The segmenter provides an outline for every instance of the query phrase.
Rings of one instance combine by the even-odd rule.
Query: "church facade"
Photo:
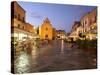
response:
[[[52,40],[53,38],[53,28],[51,23],[47,17],[43,22],[43,23],[39,28],[39,35],[41,40],[46,40],[44,39],[48,40]]]

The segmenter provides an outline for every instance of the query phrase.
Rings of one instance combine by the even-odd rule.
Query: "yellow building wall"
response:
[[[53,38],[53,29],[51,24],[49,23],[43,23],[41,27],[40,26],[39,31],[40,39],[45,39],[52,40]],[[46,38],[46,36],[47,36],[47,37]]]

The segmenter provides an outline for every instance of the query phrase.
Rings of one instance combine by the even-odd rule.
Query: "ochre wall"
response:
[[[51,23],[49,21],[48,23],[44,22],[40,28],[39,30],[40,38],[41,39],[45,39],[52,40],[53,38],[53,29]],[[46,37],[47,34],[48,37]]]

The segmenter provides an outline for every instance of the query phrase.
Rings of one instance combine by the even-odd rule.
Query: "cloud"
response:
[[[33,12],[29,15],[33,18],[39,19],[44,18],[42,16],[35,12]]]

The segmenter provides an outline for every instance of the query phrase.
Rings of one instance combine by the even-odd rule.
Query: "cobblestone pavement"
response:
[[[21,52],[18,57],[15,61],[15,73],[26,73],[41,72],[56,71],[72,70],[88,69],[95,69],[97,66],[96,59],[96,55],[92,54],[91,55],[88,51],[87,53],[86,50],[83,50],[75,48],[69,48],[67,43],[66,43],[62,40],[57,41],[58,40],[53,41],[52,43],[42,46],[44,47],[38,48],[34,48],[34,51],[33,49],[30,55],[24,52]]]

